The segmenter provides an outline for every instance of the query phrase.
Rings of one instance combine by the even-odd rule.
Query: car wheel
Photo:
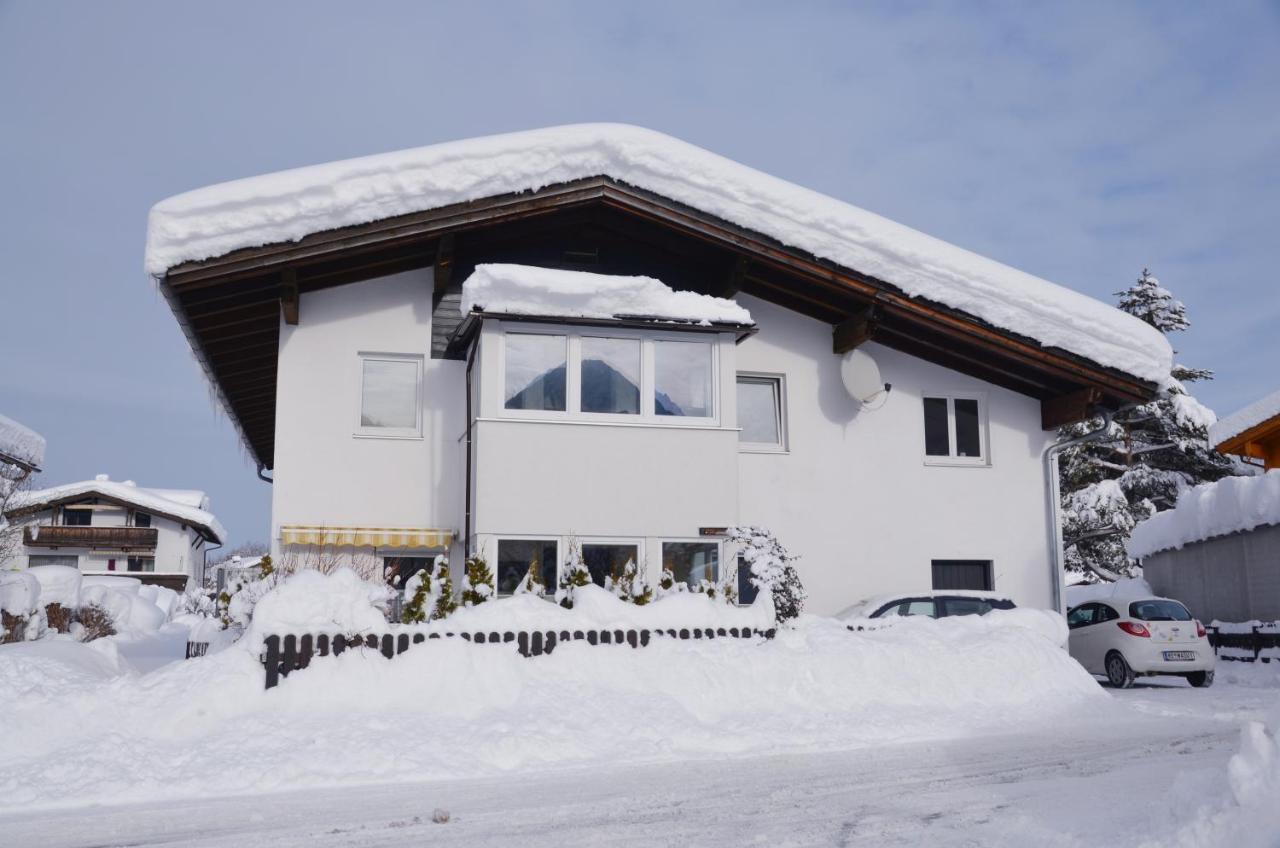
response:
[[[1206,671],[1199,671],[1188,673],[1186,677],[1191,686],[1198,688],[1204,688],[1212,685],[1214,678],[1214,671],[1210,670]]]
[[[1113,688],[1126,689],[1132,687],[1135,677],[1133,670],[1119,652],[1113,651],[1106,656],[1105,665],[1108,679]]]

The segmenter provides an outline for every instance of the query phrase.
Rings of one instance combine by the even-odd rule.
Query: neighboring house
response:
[[[1214,448],[1225,455],[1235,455],[1269,470],[1280,468],[1280,390],[1218,421],[1210,428],[1209,439]]]
[[[1128,546],[1130,556],[1141,560],[1144,576],[1156,592],[1181,600],[1202,619],[1235,622],[1280,620],[1280,392],[1276,392],[1216,422],[1209,430],[1209,442],[1222,454],[1234,455],[1263,469],[1262,476],[1231,478],[1199,486],[1180,496],[1176,508],[1156,515],[1136,526]]]
[[[1129,555],[1142,561],[1143,575],[1157,593],[1183,601],[1194,614],[1206,621],[1242,622],[1280,620],[1280,469],[1252,477],[1232,477],[1195,487],[1181,494],[1174,509],[1158,513],[1135,527],[1128,544]]]
[[[340,554],[405,576],[440,552],[485,554],[505,592],[535,559],[549,578],[577,544],[597,578],[634,557],[654,581],[665,566],[681,580],[733,579],[736,560],[719,530],[737,524],[767,525],[794,554],[814,612],[833,612],[869,594],[942,588],[995,589],[1031,607],[1059,605],[1061,576],[1053,556],[1054,474],[1045,456],[1057,428],[1099,410],[1149,400],[1170,370],[1171,352],[1161,333],[1110,306],[646,129],[588,124],[465,141],[291,171],[198,190],[161,202],[151,211],[147,264],[261,473],[273,469],[272,554],[284,561]]]
[[[227,533],[209,509],[209,498],[201,491],[141,488],[131,481],[115,482],[100,474],[96,479],[16,494],[6,508],[7,518],[22,531],[22,544],[10,566],[73,565],[88,575],[127,575],[182,591],[190,578],[203,581],[206,553],[222,543]]]

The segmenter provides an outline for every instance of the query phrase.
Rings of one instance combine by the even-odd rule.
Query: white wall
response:
[[[465,418],[465,362],[430,359],[432,278],[429,268],[302,295],[298,326],[281,323],[273,495],[273,554],[280,556],[279,527],[283,524],[433,528],[457,531],[461,526],[463,474],[461,437]],[[360,398],[360,352],[420,355],[424,361],[422,404],[424,438],[381,438],[356,435]]]
[[[757,299],[742,295],[761,331],[738,346],[738,370],[784,373],[788,402],[789,450],[787,454],[740,454],[740,521],[768,526],[788,549],[803,557],[796,565],[810,596],[809,611],[830,614],[863,597],[881,593],[930,589],[932,559],[976,559],[993,561],[994,587],[1024,605],[1046,607],[1052,602],[1041,454],[1054,435],[1041,431],[1039,401],[872,343],[865,346],[893,387],[882,409],[861,409],[843,389],[830,326]],[[925,464],[922,395],[950,390],[981,392],[987,398],[989,467],[938,466]]]

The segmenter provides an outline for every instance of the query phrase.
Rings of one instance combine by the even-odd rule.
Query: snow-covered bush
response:
[[[617,597],[625,602],[643,606],[653,600],[654,592],[652,588],[645,579],[644,575],[634,559],[628,559],[617,573],[608,577],[605,588],[613,592]]]
[[[78,640],[83,642],[87,642],[106,637],[116,635],[117,631],[111,614],[103,607],[94,603],[83,604],[77,611],[76,622],[79,626]]]
[[[401,623],[423,623],[431,610],[430,606],[432,587],[431,575],[425,568],[408,577],[405,583],[404,594],[406,601],[401,611]]]
[[[590,572],[582,556],[581,547],[575,539],[570,539],[568,546],[568,554],[560,575],[558,587],[555,598],[558,604],[567,609],[573,609],[577,589],[592,584]]]
[[[282,575],[275,569],[271,557],[267,554],[256,565],[245,569],[232,580],[217,597],[217,611],[225,628],[234,624],[247,628],[253,614],[257,602],[278,585]]]
[[[541,561],[535,556],[530,562],[528,571],[514,590],[515,595],[531,595],[535,597],[544,597],[546,589],[541,574]]]
[[[472,607],[490,600],[494,595],[494,577],[484,557],[480,555],[474,555],[466,560],[461,595],[461,600],[464,607]]]
[[[46,629],[45,613],[40,601],[40,582],[28,571],[2,571],[0,575],[0,643],[7,643],[32,640],[40,637]]]
[[[432,620],[438,620],[446,618],[456,611],[458,604],[457,600],[454,596],[454,590],[447,558],[441,557],[431,577],[432,585],[432,597],[435,599],[431,616]]]
[[[393,591],[380,581],[365,580],[349,568],[339,568],[327,575],[313,569],[304,569],[280,580],[276,586],[257,599],[253,607],[247,644],[252,648],[260,647],[262,637],[273,634],[333,633],[357,634],[380,630],[386,627],[386,607]]]
[[[769,530],[756,526],[728,527],[727,539],[741,547],[740,553],[750,570],[749,581],[760,593],[770,595],[773,603],[777,622],[781,623],[796,618],[802,612],[807,596],[793,563],[795,557],[789,554]]]

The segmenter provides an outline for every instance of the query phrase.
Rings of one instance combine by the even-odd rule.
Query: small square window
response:
[[[922,399],[926,461],[938,464],[984,464],[987,460],[983,403],[977,397],[929,396]]]
[[[359,429],[362,434],[389,436],[419,436],[421,431],[421,386],[422,358],[418,356],[376,355],[361,355],[361,391]]]
[[[557,585],[557,541],[551,540],[501,539],[498,543],[498,553],[496,570],[497,590],[499,597],[513,594],[530,570],[531,565],[537,563],[538,573],[548,594],[554,593]]]
[[[92,510],[83,508],[79,509],[71,507],[64,507],[62,513],[62,522],[64,526],[91,526]]]
[[[937,590],[968,590],[989,591],[993,590],[992,562],[984,560],[933,560],[931,564],[932,574],[932,589]]]
[[[671,571],[676,581],[684,583],[691,588],[696,588],[704,580],[715,582],[719,580],[719,544],[712,542],[664,542],[662,546],[663,568]]]
[[[779,450],[785,446],[782,406],[782,377],[746,375],[739,374],[737,378],[737,403],[740,446],[744,449]]]
[[[152,518],[149,514],[141,512],[134,512],[134,527],[147,528],[152,527]]]

